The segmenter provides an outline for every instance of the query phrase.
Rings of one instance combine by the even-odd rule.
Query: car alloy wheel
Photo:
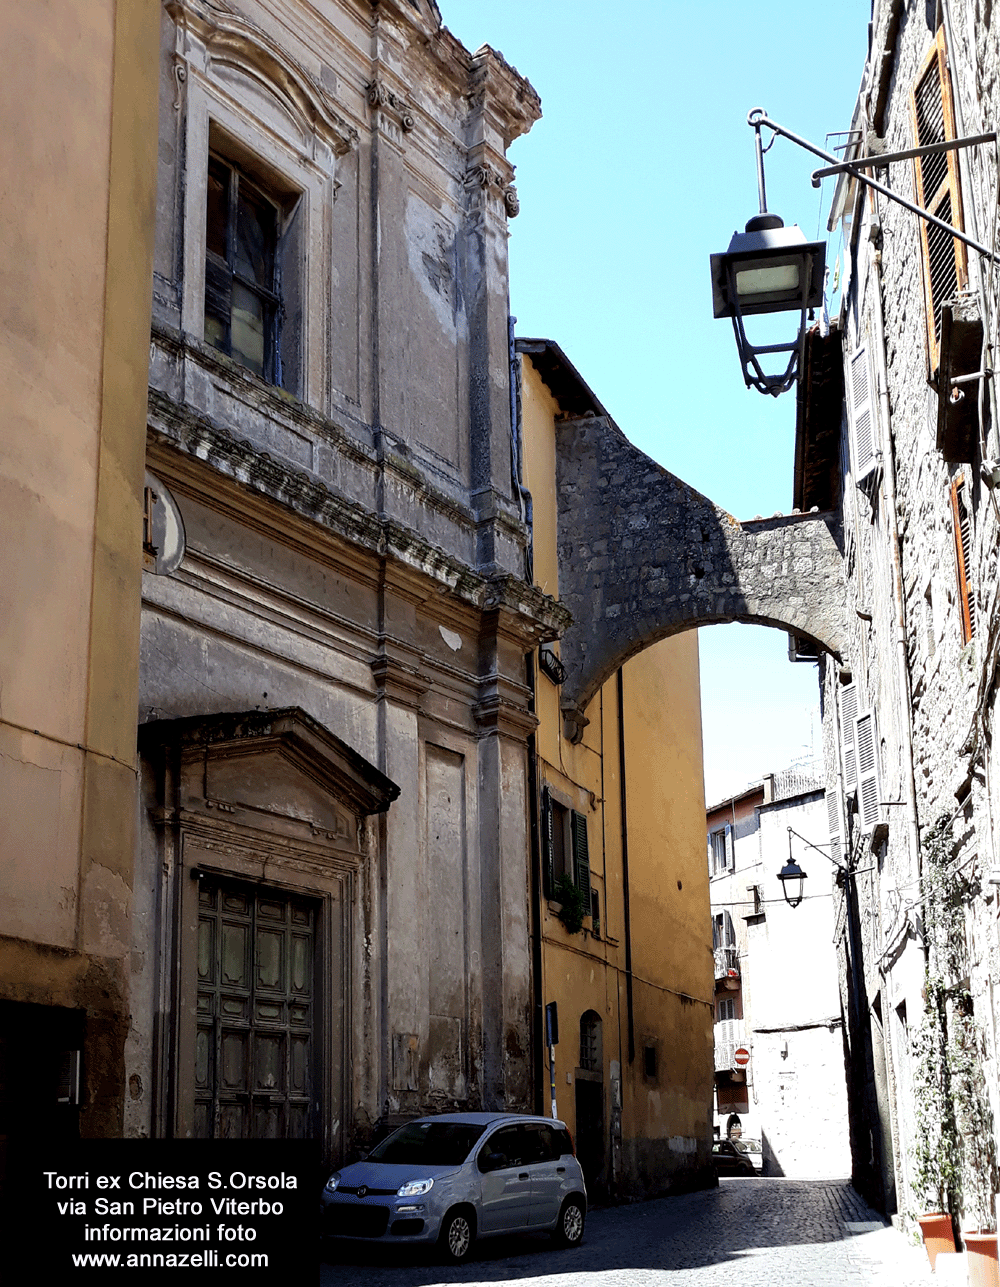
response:
[[[472,1228],[468,1217],[461,1212],[454,1212],[446,1217],[441,1229],[440,1240],[441,1246],[448,1259],[453,1262],[460,1262],[468,1256],[472,1243]]]
[[[577,1246],[583,1238],[585,1218],[585,1212],[579,1200],[575,1198],[568,1198],[561,1211],[556,1231],[556,1237],[560,1244],[567,1247]]]

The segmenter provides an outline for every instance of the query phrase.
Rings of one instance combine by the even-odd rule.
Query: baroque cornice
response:
[[[473,112],[489,110],[497,123],[503,136],[505,150],[517,138],[526,133],[542,114],[540,97],[527,79],[504,59],[503,55],[488,45],[483,45],[470,58],[469,99]]]
[[[208,0],[167,0],[164,7],[179,29],[174,73],[178,83],[178,98],[174,106],[180,106],[180,88],[187,76],[186,66],[197,43],[203,47],[209,65],[218,64],[232,68],[258,82],[269,92],[277,95],[300,124],[304,132],[313,131],[322,137],[337,155],[343,155],[358,145],[359,133],[336,109],[330,96],[312,76],[262,29],[241,15]]]
[[[253,493],[268,498],[381,559],[395,559],[438,586],[445,588],[480,611],[502,614],[506,632],[531,646],[534,642],[559,637],[572,620],[568,611],[542,591],[510,575],[483,577],[412,530],[355,502],[338,496],[317,479],[278,460],[189,407],[179,405],[158,390],[149,389],[149,431],[154,440],[188,458],[198,460]]]

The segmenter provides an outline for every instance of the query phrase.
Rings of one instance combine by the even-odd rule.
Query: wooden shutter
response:
[[[724,923],[724,946],[728,948],[734,947],[736,942],[735,932],[730,912],[726,911],[723,913]]]
[[[972,532],[971,515],[968,507],[965,480],[960,478],[954,481],[951,488],[951,498],[962,626],[963,645],[968,643],[975,633],[975,604],[970,585]]]
[[[574,810],[572,814],[572,836],[574,881],[584,897],[584,907],[590,907],[590,877],[589,852],[586,816]]]
[[[826,792],[830,845],[830,857],[839,864],[843,862],[841,842],[840,804],[837,791],[829,788]]]
[[[554,856],[553,813],[550,791],[543,787],[542,796],[541,842],[543,874],[545,886],[545,896],[549,898],[553,896],[555,884]]]
[[[732,824],[725,824],[724,835],[725,857],[724,865],[726,869],[734,868],[735,864],[734,855],[734,834]]]
[[[855,482],[859,482],[870,473],[876,462],[876,452],[870,371],[866,346],[860,346],[852,355],[849,365],[849,399],[853,444],[853,469]]]
[[[853,791],[857,784],[857,763],[855,751],[855,726],[857,714],[857,692],[856,685],[852,683],[840,688],[841,706],[841,748],[845,790]]]
[[[858,716],[856,723],[856,741],[858,774],[859,814],[863,831],[870,830],[879,820],[879,796],[876,733],[873,711]]]
[[[926,307],[927,336],[931,370],[937,370],[940,358],[941,306],[967,285],[967,257],[964,245],[942,230],[920,219],[920,234]],[[915,144],[921,146],[956,138],[953,102],[947,60],[943,25],[919,72],[911,94],[911,113]],[[963,227],[958,161],[956,152],[950,151],[914,159],[917,204],[958,229]]]

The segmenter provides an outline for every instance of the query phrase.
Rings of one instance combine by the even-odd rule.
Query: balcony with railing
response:
[[[716,947],[714,951],[715,973],[716,984],[722,983],[727,988],[735,989],[739,987],[740,978],[739,957],[737,947]]]

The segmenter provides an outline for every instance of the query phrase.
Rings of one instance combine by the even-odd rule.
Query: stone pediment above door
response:
[[[199,815],[293,838],[319,838],[340,848],[358,849],[360,823],[365,817],[385,811],[399,795],[399,788],[373,765],[299,707],[278,710],[234,712],[156,721],[139,727],[141,751],[159,764],[164,805],[186,816]]]

